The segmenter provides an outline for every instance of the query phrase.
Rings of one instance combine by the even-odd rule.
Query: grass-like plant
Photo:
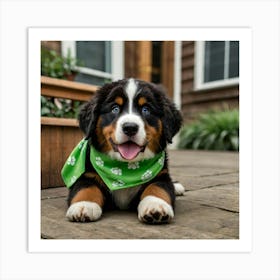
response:
[[[228,111],[214,112],[206,113],[201,115],[198,120],[190,124],[185,126],[182,130],[180,134],[179,148],[192,149],[217,150],[230,150],[235,151],[239,150],[239,110],[226,110]]]

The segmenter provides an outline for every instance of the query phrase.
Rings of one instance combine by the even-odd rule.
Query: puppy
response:
[[[104,209],[137,209],[139,221],[146,223],[166,223],[171,221],[174,216],[175,188],[168,171],[168,159],[166,149],[167,144],[172,142],[172,138],[179,130],[182,124],[182,116],[175,106],[167,97],[163,89],[153,84],[131,78],[106,84],[97,91],[93,98],[82,107],[79,116],[79,125],[85,136],[68,159],[62,171],[63,178],[69,188],[67,218],[71,221],[81,222],[96,221],[100,218]],[[177,192],[182,193],[182,188],[178,184]]]

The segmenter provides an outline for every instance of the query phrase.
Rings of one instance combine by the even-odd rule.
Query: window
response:
[[[201,41],[196,43],[195,54],[195,89],[204,89],[238,84],[239,80],[239,41]]]
[[[65,57],[69,49],[71,53],[71,56],[81,61],[83,65],[78,67],[79,72],[75,79],[75,81],[97,85],[101,85],[107,82],[120,79],[124,77],[123,70],[123,42],[117,41],[62,41],[62,52]]]

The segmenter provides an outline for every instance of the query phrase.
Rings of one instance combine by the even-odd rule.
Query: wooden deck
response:
[[[229,152],[183,151],[169,151],[170,164],[170,169],[173,180],[179,181],[185,186],[185,191],[184,196],[177,197],[175,213],[175,218],[170,224],[164,225],[148,225],[140,223],[135,212],[118,211],[108,212],[104,213],[101,220],[91,223],[71,223],[64,217],[67,209],[66,203],[67,189],[63,187],[42,190],[41,197],[41,230],[42,238],[59,239],[239,239],[239,153]]]

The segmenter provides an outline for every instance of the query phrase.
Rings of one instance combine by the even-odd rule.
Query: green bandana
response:
[[[152,158],[136,162],[124,162],[115,160],[108,156],[98,151],[91,146],[90,149],[90,161],[96,171],[111,191],[137,186],[147,182],[156,177],[163,167],[165,158],[165,152],[163,151],[157,154]],[[67,160],[61,172],[62,177],[67,187],[70,188],[85,171],[86,153],[88,142],[88,140],[83,139],[74,149]]]

